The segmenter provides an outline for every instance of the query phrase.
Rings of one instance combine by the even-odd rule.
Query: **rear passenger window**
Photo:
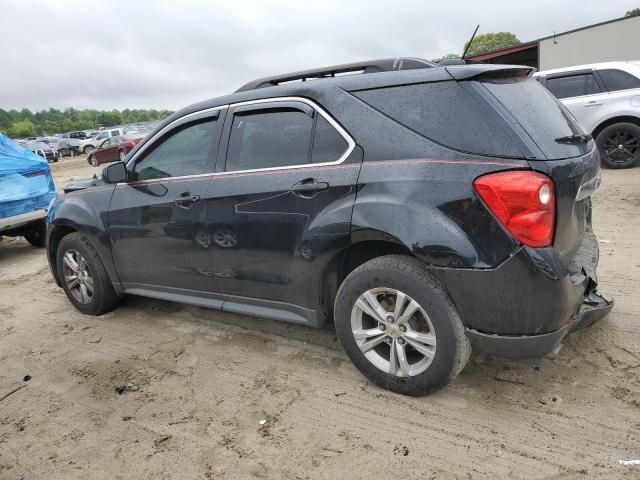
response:
[[[303,104],[300,111],[294,107],[278,107],[237,112],[234,116],[227,154],[225,171],[236,171],[306,165],[313,163],[324,163],[338,161],[348,147],[347,141],[342,136],[320,113]]]
[[[577,75],[573,75],[560,77],[550,78],[547,81],[547,88],[559,99],[574,97],[599,93],[602,92],[593,74],[581,74]]]
[[[226,170],[232,171],[279,167],[305,164],[309,162],[309,154],[312,136],[313,120],[311,116],[301,111],[290,109],[275,109],[235,114],[233,122],[227,157]]]
[[[519,157],[523,154],[509,135],[457,81],[447,81],[359,91],[353,93],[359,98],[392,119],[419,134],[437,143],[456,150],[477,154],[510,157]]]
[[[612,91],[618,91],[622,90],[640,88],[640,79],[625,71],[614,69],[607,69],[603,70],[599,70],[599,73],[606,86],[607,90]]]

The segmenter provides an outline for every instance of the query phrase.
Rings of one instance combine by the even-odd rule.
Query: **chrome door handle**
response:
[[[328,190],[330,185],[326,182],[319,182],[314,178],[309,178],[297,183],[291,187],[291,190],[295,195],[306,198],[310,198],[314,196],[319,192]]]
[[[603,102],[597,101],[591,101],[584,105],[585,108],[595,107],[598,106],[603,105]]]

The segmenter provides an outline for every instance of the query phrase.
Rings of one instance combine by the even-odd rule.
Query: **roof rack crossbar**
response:
[[[337,65],[318,69],[314,69],[296,72],[258,79],[250,82],[244,85],[235,92],[247,91],[265,87],[276,86],[284,83],[296,81],[306,81],[309,79],[332,78],[339,74],[358,73],[371,73],[437,67],[437,64],[423,59],[415,58],[406,57],[402,58],[393,58],[374,60]]]

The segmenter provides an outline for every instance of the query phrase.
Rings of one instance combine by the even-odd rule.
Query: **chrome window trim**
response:
[[[290,97],[274,97],[247,101],[214,107],[190,113],[175,120],[167,125],[146,142],[144,146],[127,162],[127,170],[131,166],[133,166],[142,153],[151,145],[155,143],[155,140],[165,134],[170,130],[178,123],[186,119],[225,108],[268,103],[295,101],[303,103],[311,107],[317,112],[344,138],[347,143],[347,148],[343,154],[336,160],[331,162],[311,163],[295,165],[241,170],[228,171],[173,177],[168,177],[160,179],[150,179],[137,181],[131,183],[136,184],[147,183],[147,182],[198,177],[205,176],[220,176],[259,172],[272,171],[330,166],[342,164],[351,154],[355,148],[356,144],[354,140],[343,127],[332,118],[324,109],[314,102],[306,98],[302,97],[288,96]]]
[[[331,162],[311,163],[273,167],[217,172],[215,174],[221,176],[235,174],[296,169],[338,165],[344,162],[349,156],[355,148],[355,142],[345,129],[331,117],[324,109],[314,102],[304,97],[299,97],[291,96],[289,97],[275,97],[248,101],[231,104],[230,107],[235,107],[249,105],[257,105],[266,103],[287,102],[300,102],[309,106],[325,118],[330,125],[342,136],[347,143],[347,148],[337,160]]]

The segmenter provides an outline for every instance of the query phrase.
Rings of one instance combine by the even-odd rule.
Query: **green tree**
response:
[[[497,32],[495,33],[487,33],[475,36],[468,50],[466,56],[471,56],[499,49],[506,48],[518,45],[522,42],[511,32]],[[466,42],[464,46],[463,51],[466,49],[469,42]]]
[[[461,58],[461,54],[449,53],[439,58],[433,59],[434,62],[439,62],[445,60],[457,59]]]
[[[13,123],[11,125],[7,131],[7,135],[11,137],[18,138],[30,137],[36,135],[36,129],[34,124],[29,120],[21,120]]]
[[[625,17],[626,18],[638,16],[640,16],[640,8],[636,8],[626,12]]]

